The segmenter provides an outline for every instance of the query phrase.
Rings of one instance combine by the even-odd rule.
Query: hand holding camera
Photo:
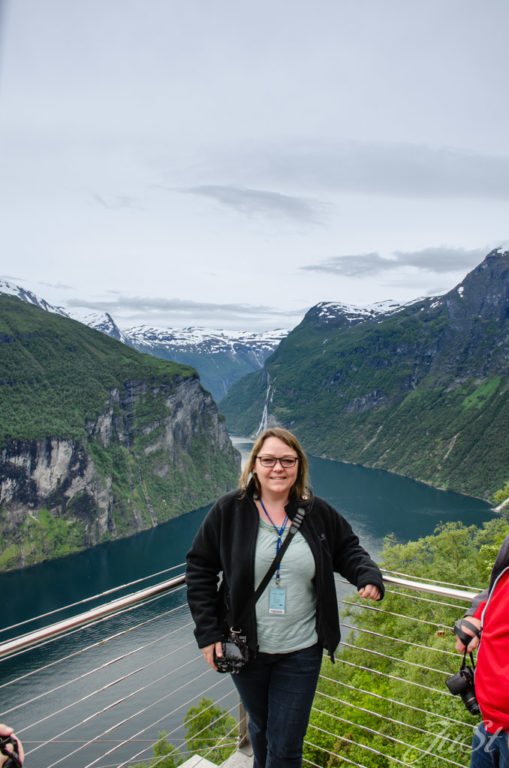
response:
[[[453,630],[457,637],[455,648],[458,652],[463,653],[466,651],[470,653],[479,645],[481,632],[481,620],[472,616],[468,616],[455,622]]]
[[[0,723],[0,768],[21,768],[24,758],[23,748],[20,741],[16,738],[12,728]]]
[[[228,673],[237,674],[247,662],[249,658],[249,652],[246,637],[239,633],[230,631],[222,641],[205,647],[201,649],[206,662],[216,671],[223,673],[230,672]]]
[[[249,659],[249,652],[246,637],[236,632],[230,631],[227,637],[221,644],[222,656],[218,656],[214,653],[214,661],[218,672],[225,673],[238,674],[245,665]]]

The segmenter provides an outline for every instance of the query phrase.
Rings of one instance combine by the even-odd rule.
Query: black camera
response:
[[[218,658],[214,652],[214,662],[219,672],[224,673],[238,674],[245,665],[249,659],[249,652],[246,637],[230,630],[227,638],[222,643],[222,648],[223,656]]]
[[[475,674],[475,667],[472,654],[470,655],[472,667],[466,665],[466,649],[463,657],[463,661],[460,669],[457,673],[446,680],[446,684],[448,688],[453,695],[459,695],[468,711],[473,715],[480,715],[480,708],[476,698],[474,678]]]

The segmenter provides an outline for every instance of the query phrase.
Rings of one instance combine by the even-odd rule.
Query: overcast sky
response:
[[[320,301],[338,301],[361,306],[388,299],[402,302],[452,289],[493,247],[509,245],[509,119],[507,38],[509,2],[500,0],[255,0],[3,0],[0,71],[0,136],[1,276],[79,313],[108,310],[122,327],[144,323],[170,327],[194,325],[244,329],[294,327],[308,308]]]

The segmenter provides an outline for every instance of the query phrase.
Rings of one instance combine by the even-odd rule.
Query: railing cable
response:
[[[135,696],[142,691],[146,690],[154,684],[153,682],[133,691],[112,702],[99,711],[92,714],[83,719],[81,725],[89,722],[97,717],[127,701]],[[175,691],[171,691],[156,702],[152,702],[148,707],[137,712],[104,732],[102,735],[109,733],[121,724],[123,724],[133,718],[172,695]],[[168,677],[178,671],[193,663],[193,658],[183,664],[175,670],[171,670],[158,678],[157,682]],[[77,726],[73,725],[58,734],[55,739],[73,730]],[[50,743],[52,740],[51,738],[32,751],[34,752]],[[193,682],[202,675],[198,675],[190,682]],[[55,766],[62,760],[58,760],[52,764]]]
[[[417,617],[408,616],[406,615],[384,610],[383,608],[375,607],[377,606],[361,605],[356,603],[353,605],[361,607],[365,610],[370,611],[374,613],[378,613],[397,618],[403,619],[415,623],[424,624],[435,628],[439,626],[443,627],[445,625],[438,624],[435,622]],[[445,627],[448,629],[450,627]]]
[[[377,712],[340,698],[329,695],[317,690],[316,695],[327,699],[333,702],[338,702],[350,708],[390,722],[397,725],[402,726],[426,735],[439,736],[445,741],[447,741],[457,746],[463,746],[462,742],[450,738],[422,728],[399,720],[391,717],[385,713]]]
[[[347,683],[343,681],[320,674],[320,678],[349,689],[356,693],[361,693],[397,706],[403,707],[427,716],[437,716],[451,724],[463,726],[475,730],[476,726],[443,714],[437,715],[433,712],[415,706],[399,700],[392,699],[377,693]]]
[[[443,675],[450,675],[450,672],[426,666],[421,663],[417,663],[406,659],[401,659],[381,652],[376,650],[354,645],[344,641],[341,641],[341,645],[345,647],[360,651],[396,662],[405,665],[411,666],[426,671],[436,673]]]
[[[385,755],[377,750],[364,744],[360,744],[347,737],[332,733],[318,726],[313,725],[312,728],[317,731],[334,738],[338,741],[342,741],[356,747],[359,747],[372,754],[383,757],[397,763],[405,768],[415,768],[395,757],[389,755]],[[307,743],[319,750],[336,758],[338,755],[316,744],[305,739],[305,743]],[[346,759],[342,754],[340,759]],[[357,766],[359,764],[348,761]],[[362,768],[366,768],[363,765]],[[465,768],[462,765],[461,768]]]
[[[457,609],[461,611],[465,611],[465,605],[460,605],[456,603],[449,603],[444,601],[426,597],[409,592],[404,592],[397,590],[392,590],[387,588],[385,591],[385,595],[395,595],[402,598],[411,600],[413,602],[422,602],[438,606]],[[346,598],[340,601],[346,605],[354,606],[355,607],[369,608],[371,607],[367,604],[351,601]]]
[[[157,724],[168,717],[168,716],[188,705],[197,697],[195,696],[183,704],[178,707],[170,713],[166,714],[153,724]],[[187,687],[188,683],[186,683],[181,686],[162,698],[157,702],[151,704],[140,712],[145,712],[157,703],[165,699],[169,696],[182,689]],[[100,735],[101,736],[129,721],[133,717],[138,715],[139,713],[136,714],[120,722]],[[123,746],[130,741],[131,738],[127,739],[114,749],[108,751],[102,755],[100,759],[106,757],[121,746]],[[207,692],[218,686],[222,681],[221,679],[210,686],[204,691]],[[209,670],[206,669],[194,678],[193,682],[207,674]],[[134,736],[138,736],[146,731],[150,726],[147,727],[137,732]],[[85,765],[85,768],[89,768],[97,762],[97,760]],[[129,762],[133,759],[132,757],[117,767],[120,768]],[[99,737],[95,737],[97,738],[92,740],[89,743],[97,741]],[[146,750],[144,750],[134,757],[136,758]],[[171,735],[175,731],[171,731],[167,736]],[[177,726],[179,727],[173,730],[177,730],[182,726]]]
[[[447,696],[451,696],[448,691],[438,689],[419,683],[380,671],[344,660],[340,657],[336,657],[336,659],[339,663],[354,667],[389,679],[409,685],[421,688],[425,690]]]
[[[154,622],[188,607],[184,604],[163,612],[132,627],[126,628],[116,633],[91,644],[68,655],[55,660],[45,665],[6,682],[0,685],[0,690],[8,686],[16,684],[33,675],[49,669],[80,655],[119,638]],[[174,631],[190,626],[191,622],[186,624]],[[9,660],[11,656],[0,660],[1,661]],[[130,655],[135,652],[127,652],[126,656]],[[165,639],[165,635],[158,639]],[[77,628],[74,632],[81,631]],[[101,621],[108,620],[106,618]],[[63,636],[68,638],[68,635]]]
[[[346,724],[367,732],[372,735],[378,736],[391,742],[423,754],[429,754],[429,750],[423,749],[415,745],[408,744],[407,742],[374,729],[362,724],[353,722],[352,721],[337,715],[316,708],[316,711],[333,719]],[[465,768],[462,765],[445,757],[441,757],[441,760],[460,768]],[[366,745],[356,741],[358,747],[365,748]],[[311,727],[317,727],[312,725]]]
[[[345,623],[342,623],[341,626],[357,632],[365,634],[382,639],[400,643],[412,647],[427,651],[434,651],[443,654],[457,657],[458,653],[454,651],[448,651],[447,649],[437,648],[433,646],[428,646],[387,635],[370,630]]]
[[[68,704],[60,709],[50,713],[36,722],[24,727],[20,732],[21,733],[29,728],[35,727],[57,715],[61,714],[75,706],[83,703],[103,692],[112,688],[139,673],[146,670],[155,664],[179,651],[181,648],[173,650],[167,654],[158,658],[143,666],[137,668],[109,682],[80,698]],[[138,693],[150,687],[151,684],[136,690],[134,694]],[[169,671],[168,675],[164,675],[162,678],[158,678],[157,683],[158,681],[173,673]],[[191,640],[182,647],[187,647],[192,644]]]

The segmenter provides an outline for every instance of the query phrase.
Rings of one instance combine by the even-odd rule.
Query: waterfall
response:
[[[268,412],[269,404],[272,398],[271,396],[273,392],[272,387],[270,375],[268,371],[266,371],[267,379],[267,387],[264,405],[263,409],[260,423],[256,432],[256,437],[260,434],[267,428],[268,424]]]

